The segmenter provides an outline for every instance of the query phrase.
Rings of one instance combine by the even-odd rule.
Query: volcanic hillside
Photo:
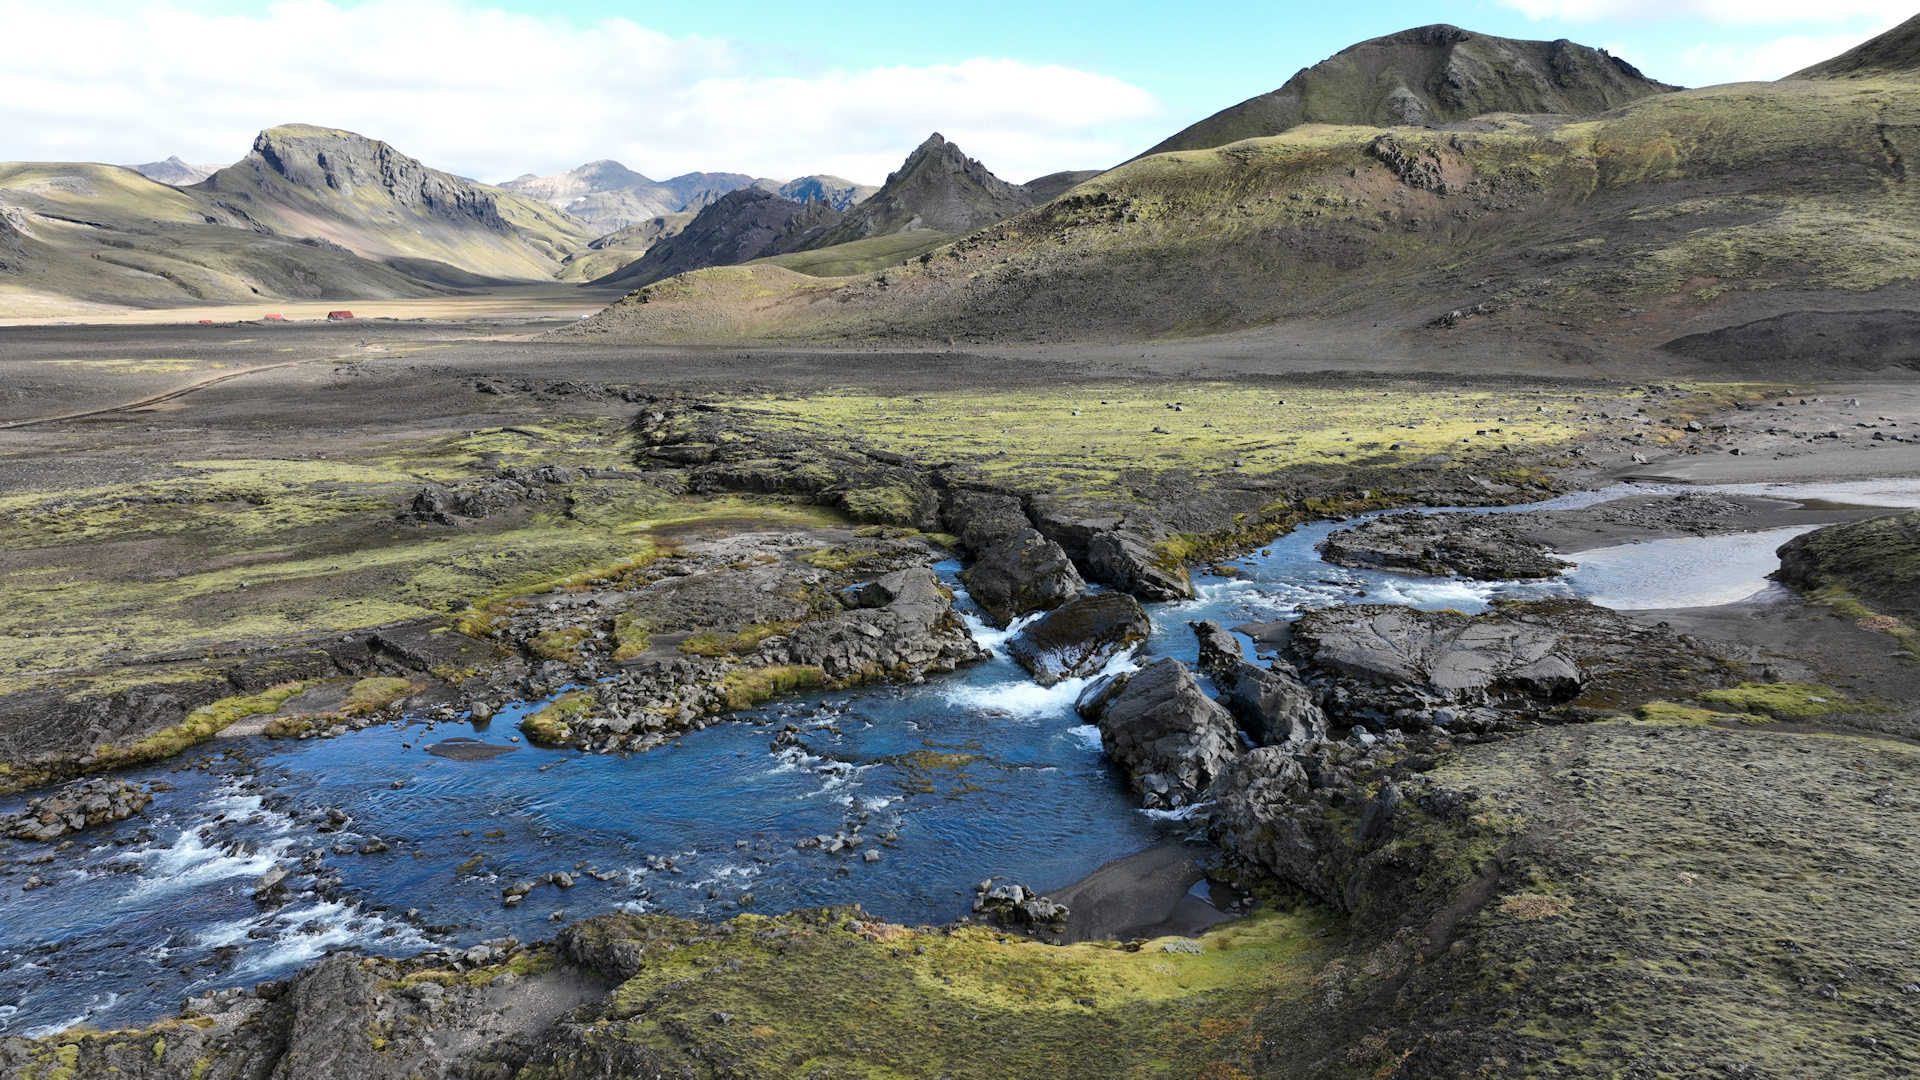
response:
[[[1567,41],[1525,41],[1478,34],[1441,23],[1364,41],[1294,75],[1279,89],[1228,108],[1169,137],[1141,156],[1181,150],[1209,149],[1245,139],[1277,135],[1302,124],[1420,125],[1456,121],[1496,112],[1574,115],[1595,114],[1675,88],[1647,78],[1631,65],[1600,50]]]
[[[501,280],[552,280],[567,256],[596,236],[584,223],[543,203],[434,170],[383,142],[342,130],[290,124],[261,132],[248,156],[189,190],[222,213],[281,235],[317,237],[428,280],[467,285],[477,278]]]
[[[568,332],[635,340],[804,339],[1126,340],[1219,332],[1280,323],[1334,326],[1357,341],[1372,335],[1590,361],[1625,350],[1651,358],[1660,344],[1684,334],[1716,333],[1739,356],[1740,325],[1785,310],[1819,311],[1841,330],[1883,309],[1920,306],[1907,290],[1920,271],[1920,216],[1905,164],[1920,144],[1920,80],[1901,73],[1839,80],[1799,78],[1652,95],[1593,119],[1496,115],[1434,129],[1312,125],[1215,149],[1152,155],[1100,176],[1053,202],[976,233],[916,264],[871,277],[820,282],[757,266],[751,279],[690,276],[656,284]]]
[[[647,248],[642,258],[599,280],[598,284],[639,287],[689,270],[747,262],[768,255],[800,250],[813,237],[841,222],[844,216],[827,202],[799,203],[752,186],[731,191],[703,209],[676,234],[664,237]]]

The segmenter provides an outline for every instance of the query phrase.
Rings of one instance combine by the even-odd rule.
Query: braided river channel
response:
[[[327,951],[348,946],[393,956],[511,936],[528,940],[549,936],[566,920],[622,909],[714,918],[857,901],[876,916],[903,923],[942,923],[968,913],[975,884],[992,875],[1045,890],[1073,882],[1108,861],[1193,829],[1193,822],[1142,810],[1072,707],[1083,679],[1043,689],[1001,654],[926,683],[799,697],[735,716],[645,755],[543,750],[517,740],[516,720],[542,702],[519,702],[483,724],[410,721],[307,742],[225,739],[122,778],[156,785],[153,803],[129,821],[80,833],[60,849],[17,842],[0,849],[0,1032],[34,1035],[84,1023],[106,1028],[152,1022],[196,992],[284,977]],[[1702,606],[1788,595],[1765,577],[1778,566],[1773,550],[1805,527],[1633,544],[1578,553],[1576,570],[1542,583],[1488,583],[1350,570],[1321,562],[1314,546],[1339,524],[1308,525],[1231,564],[1233,577],[1196,572],[1197,600],[1147,606],[1156,627],[1142,655],[1194,659],[1190,620],[1213,618],[1225,625],[1289,618],[1305,608],[1360,602],[1479,611],[1497,597],[1582,596],[1618,609]],[[1884,506],[1920,506],[1920,485],[1889,482],[1848,485],[1686,488]],[[1514,510],[1569,508],[1672,489],[1639,485],[1582,493]],[[574,876],[570,889],[544,883],[515,908],[502,907],[502,887],[560,870]],[[287,868],[288,903],[269,911],[251,898],[263,874]],[[992,649],[1009,635],[985,624],[961,595],[975,637]],[[428,754],[466,739],[499,749],[497,756]],[[834,853],[808,838],[858,839]],[[22,797],[0,801],[0,814],[22,808]],[[936,567],[954,585],[957,562]]]

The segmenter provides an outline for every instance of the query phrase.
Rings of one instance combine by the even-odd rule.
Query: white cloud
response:
[[[1670,19],[1684,17],[1698,17],[1739,26],[1788,23],[1832,23],[1850,19],[1870,19],[1889,27],[1914,15],[1912,0],[1829,0],[1812,7],[1803,0],[1499,0],[1503,6],[1513,8],[1534,19],[1559,19],[1577,21]]]
[[[1111,165],[1162,137],[1163,109],[1150,93],[1128,82],[1060,66],[981,57],[950,64],[828,71],[792,77],[756,76],[747,55],[725,40],[670,37],[619,17],[587,27],[450,0],[381,0],[347,8],[322,0],[285,0],[258,16],[209,16],[158,3],[102,11],[0,0],[0,20],[11,40],[41,47],[10,50],[0,83],[0,159],[145,161],[177,153],[190,162],[224,162],[243,155],[257,129],[300,121],[346,128],[387,141],[437,167],[496,182],[526,171],[547,173],[606,156],[657,178],[695,170],[729,170],[776,177],[823,171],[876,183],[931,131],[938,130],[1004,177],[1019,181],[1053,170]]]
[[[1825,36],[1788,36],[1752,44],[1730,44],[1710,43],[1693,46],[1681,53],[1680,62],[1687,85],[1702,86],[1741,81],[1772,81],[1835,56],[1859,44],[1868,35],[1844,34]]]

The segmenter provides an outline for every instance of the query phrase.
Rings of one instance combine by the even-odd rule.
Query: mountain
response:
[[[838,210],[844,211],[865,200],[879,190],[876,186],[859,184],[836,176],[821,174],[801,177],[786,181],[767,179],[756,180],[753,186],[800,203],[824,202]]]
[[[679,199],[677,210],[698,210],[714,202],[727,193],[754,185],[756,179],[745,174],[724,172],[697,172],[679,175],[661,183]]]
[[[261,132],[248,155],[190,190],[218,213],[257,230],[282,235],[319,237],[373,261],[384,262],[414,276],[456,284],[474,276],[496,280],[552,280],[566,257],[595,237],[590,226],[542,202],[432,169],[383,142],[341,130],[289,124]]]
[[[397,298],[433,295],[442,288],[320,238],[278,235],[215,209],[192,188],[174,188],[122,167],[71,163],[0,163],[0,310],[11,315],[59,314],[79,308],[100,310],[244,302],[264,298]]]
[[[799,203],[749,185],[727,193],[705,207],[676,234],[659,240],[647,249],[643,257],[594,284],[640,287],[689,270],[742,263],[766,256],[799,250],[815,235],[839,223],[844,216],[825,202]]]
[[[1435,127],[1312,126],[1220,147],[1143,157],[1086,182],[1066,194],[874,278],[821,282],[766,264],[724,275],[697,273],[641,291],[578,327],[598,340],[683,341],[731,340],[1125,341],[1245,330],[1282,344],[1485,365],[1503,357],[1672,368],[1677,354],[1660,346],[1713,333],[1714,356],[1763,357],[1768,318],[1800,311],[1806,338],[1831,330],[1836,341],[1877,339],[1879,322],[1920,308],[1920,197],[1905,179],[1920,150],[1920,76],[1899,74],[1735,85],[1647,95],[1595,117],[1494,115]],[[1876,366],[1875,354],[1829,351],[1828,364]],[[1863,54],[1898,52],[1901,30]],[[1741,374],[1766,367],[1757,359],[1695,362],[1746,364]]]
[[[1790,75],[1789,79],[1852,79],[1886,75],[1910,74],[1920,69],[1920,16],[1916,16],[1896,27],[1834,58]]]
[[[822,248],[918,228],[948,233],[966,233],[1004,219],[1040,201],[1029,191],[1000,179],[936,132],[909,155],[899,170],[891,174],[877,192],[853,208],[844,221],[809,241],[808,248]]]
[[[336,129],[291,125],[261,132],[248,155],[197,184],[173,187],[123,167],[73,163],[7,163],[0,171],[0,309],[13,314],[70,311],[75,306],[162,307],[262,299],[365,299],[415,297],[508,281],[551,281],[594,236],[590,227],[544,203],[433,170],[384,143]]]
[[[1588,115],[1603,112],[1642,98],[1677,89],[1645,77],[1633,66],[1602,51],[1566,41],[1525,41],[1478,34],[1439,23],[1357,43],[1329,59],[1295,74],[1279,89],[1219,112],[1171,136],[1142,155],[1213,148],[1245,139],[1277,135],[1302,124],[1419,125],[1457,121],[1492,113]]]
[[[720,172],[692,172],[657,182],[612,160],[599,160],[546,178],[527,174],[499,185],[506,190],[559,207],[605,234],[658,217],[701,208],[730,191],[755,184],[755,179],[744,174]]]
[[[1070,170],[1053,173],[1032,180],[1021,186],[1030,194],[1036,204],[1052,200],[1084,182],[1100,175],[1105,170]]]
[[[567,260],[559,276],[561,281],[585,283],[613,274],[641,258],[658,242],[678,234],[697,216],[694,212],[682,211],[651,218],[625,227],[591,241],[586,250],[577,252]]]
[[[174,186],[185,186],[201,182],[224,166],[218,165],[194,165],[183,162],[178,156],[171,156],[164,161],[148,163],[131,167],[136,171],[156,181]]]

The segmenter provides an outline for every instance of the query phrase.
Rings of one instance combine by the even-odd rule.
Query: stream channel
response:
[[[224,739],[176,761],[130,771],[123,778],[163,785],[143,815],[82,834],[59,852],[18,842],[0,849],[0,1033],[39,1035],[84,1022],[102,1028],[150,1023],[196,992],[284,977],[336,947],[398,955],[510,936],[529,941],[551,935],[563,920],[623,909],[715,918],[857,901],[878,917],[911,924],[946,922],[969,912],[974,885],[989,876],[1054,889],[1192,825],[1142,809],[1101,755],[1099,734],[1071,711],[1083,679],[1042,689],[1002,655],[993,659],[917,686],[888,686],[790,699],[715,724],[651,753],[624,756],[545,750],[514,741],[517,720],[542,702],[519,703],[482,724],[405,722],[308,742]],[[1576,554],[1577,568],[1549,582],[1489,583],[1350,570],[1321,562],[1314,546],[1340,524],[1319,522],[1232,562],[1237,577],[1196,573],[1197,600],[1148,606],[1155,628],[1145,653],[1194,660],[1190,620],[1213,618],[1225,625],[1290,617],[1305,608],[1359,602],[1479,611],[1495,598],[1579,595],[1616,608],[1711,606],[1773,593],[1774,549],[1806,527],[1624,545]],[[1920,506],[1920,484],[1892,481],[1838,485],[1620,486],[1503,510],[1569,509],[1627,496],[1686,489],[1880,506]],[[286,905],[266,911],[251,898],[259,878],[277,865],[295,867]],[[517,908],[502,908],[502,887],[559,870],[575,874],[571,889],[543,883]],[[452,739],[478,740],[509,752],[457,761],[424,750]],[[836,855],[798,841],[850,833],[858,823],[860,843]],[[962,594],[960,602],[977,639],[992,649],[1009,635],[986,626]],[[787,723],[803,729],[799,743],[775,747],[772,738]],[[0,814],[23,807],[20,797],[0,801]],[[936,567],[951,584],[959,564]],[[376,837],[387,850],[358,853]],[[36,873],[47,885],[22,890]]]

